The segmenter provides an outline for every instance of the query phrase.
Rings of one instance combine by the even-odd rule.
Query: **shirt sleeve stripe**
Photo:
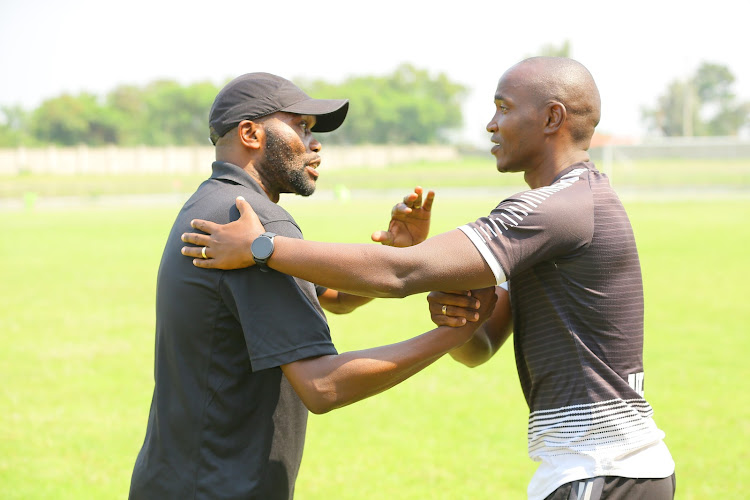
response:
[[[498,285],[505,282],[507,279],[505,273],[485,242],[473,228],[467,225],[457,228],[461,231],[468,236],[468,237],[478,250],[487,264],[491,269]]]

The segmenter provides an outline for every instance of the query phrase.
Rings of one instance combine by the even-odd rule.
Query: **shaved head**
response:
[[[511,86],[523,86],[537,102],[540,108],[552,102],[559,102],[565,107],[571,138],[587,150],[601,114],[601,102],[598,89],[590,72],[580,63],[572,59],[561,57],[534,57],[522,61],[507,70],[501,79]]]

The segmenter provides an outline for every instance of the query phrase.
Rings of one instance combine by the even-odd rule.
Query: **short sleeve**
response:
[[[245,337],[252,370],[257,371],[311,357],[338,353],[332,342],[328,325],[318,301],[313,284],[273,270],[265,272],[254,266],[249,268],[230,271],[225,271],[220,288],[223,299],[234,316],[240,323]],[[290,223],[277,222],[264,224],[267,230],[289,237],[300,237],[298,229]]]
[[[553,185],[520,193],[504,200],[487,216],[460,227],[477,248],[494,273],[498,284],[541,262],[561,258],[571,258],[588,247],[593,236],[593,198],[586,178],[568,174]],[[581,174],[578,170],[570,174]]]

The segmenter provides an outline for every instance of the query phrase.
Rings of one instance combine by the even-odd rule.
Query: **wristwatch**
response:
[[[266,263],[273,253],[274,251],[274,238],[277,234],[270,232],[265,232],[256,238],[251,245],[251,252],[256,264],[261,271],[268,272],[269,269]]]

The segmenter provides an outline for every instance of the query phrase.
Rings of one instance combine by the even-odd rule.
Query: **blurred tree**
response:
[[[350,104],[346,125],[326,136],[326,143],[340,144],[385,143],[405,144],[412,143],[434,143],[462,125],[461,101],[468,91],[465,87],[450,80],[442,73],[433,78],[426,70],[419,69],[409,64],[402,64],[389,76],[365,76],[353,77],[337,85],[321,81],[300,81],[300,85],[310,95],[317,98],[349,98]]]
[[[147,86],[143,92],[143,99],[145,111],[144,120],[140,128],[140,143],[150,145],[189,145],[193,144],[206,145],[208,141],[208,112],[216,94],[219,89],[211,83],[199,83],[184,87],[173,81],[157,81]]]
[[[140,138],[145,134],[144,129],[146,122],[147,110],[143,95],[143,90],[135,86],[129,85],[123,85],[117,87],[107,95],[106,100],[107,105],[111,110],[114,115],[117,122],[120,134],[119,145],[129,146],[145,144]]]
[[[29,126],[32,133],[39,141],[69,146],[80,144],[100,145],[117,143],[119,138],[115,116],[99,104],[96,96],[88,93],[83,93],[77,96],[65,94],[59,97],[44,101],[32,114]]]
[[[19,106],[4,106],[0,108],[0,147],[15,147],[25,145],[33,145],[33,141],[28,132],[27,123],[29,119],[28,113]]]
[[[736,136],[740,129],[750,122],[750,103],[737,101],[737,96],[731,91],[735,78],[727,66],[704,61],[693,76],[684,81],[675,80],[670,83],[665,93],[658,97],[656,107],[642,109],[642,117],[651,130],[657,131],[666,136]]]
[[[29,131],[29,136],[39,143],[50,143],[69,146],[78,144],[101,145],[105,144],[138,145],[208,145],[208,112],[219,87],[207,82],[184,86],[172,80],[159,80],[144,86],[122,85],[109,92],[102,101],[92,94],[84,93],[75,96],[67,94],[45,101],[21,123],[21,113],[6,115],[6,125],[0,124],[0,142],[16,144],[20,136],[11,132],[22,123],[21,129]],[[462,124],[461,102],[467,91],[465,87],[449,80],[445,74],[434,76],[409,64],[403,64],[390,75],[353,77],[340,84],[333,84],[322,81],[298,82],[311,96],[318,98],[349,98],[351,103],[346,125],[326,138],[327,143],[351,144],[372,143],[433,143],[443,139]],[[15,117],[12,125],[7,116]]]

